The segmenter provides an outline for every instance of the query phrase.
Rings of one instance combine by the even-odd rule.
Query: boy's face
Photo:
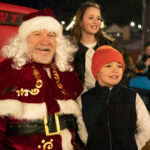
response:
[[[123,74],[123,72],[122,65],[120,63],[116,62],[110,62],[112,63],[105,64],[99,71],[97,75],[97,77],[98,81],[101,86],[106,86],[110,88],[114,87],[113,86],[118,84],[122,78]]]

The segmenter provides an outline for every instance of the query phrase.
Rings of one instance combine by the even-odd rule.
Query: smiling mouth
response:
[[[92,29],[97,29],[97,26],[91,26]]]
[[[39,48],[37,48],[37,50],[42,51],[50,51],[50,49],[48,48],[43,49]]]
[[[111,79],[118,79],[120,77],[116,75],[113,76],[110,76]]]

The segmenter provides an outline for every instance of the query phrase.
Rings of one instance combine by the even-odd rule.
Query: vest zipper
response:
[[[107,112],[107,122],[108,132],[109,140],[109,144],[110,150],[112,150],[112,139],[110,127],[110,122],[109,109],[109,107],[110,95],[109,93],[107,100],[106,99]]]

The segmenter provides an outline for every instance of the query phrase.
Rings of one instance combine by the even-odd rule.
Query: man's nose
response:
[[[42,40],[41,41],[42,44],[44,45],[48,45],[52,42],[50,40],[47,36],[43,36]]]

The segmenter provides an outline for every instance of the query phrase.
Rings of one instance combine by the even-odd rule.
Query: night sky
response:
[[[126,25],[130,25],[128,24],[132,21],[134,21],[138,24],[142,24],[142,0],[94,0],[97,2],[101,5],[101,12],[106,24],[109,25],[116,23],[121,26]],[[64,20],[68,23],[69,23],[75,14],[76,11],[79,5],[83,2],[88,1],[86,0],[0,0],[0,2],[5,2],[18,5],[25,6],[38,9],[41,9],[49,7],[53,10],[55,14],[57,19],[60,21]]]

